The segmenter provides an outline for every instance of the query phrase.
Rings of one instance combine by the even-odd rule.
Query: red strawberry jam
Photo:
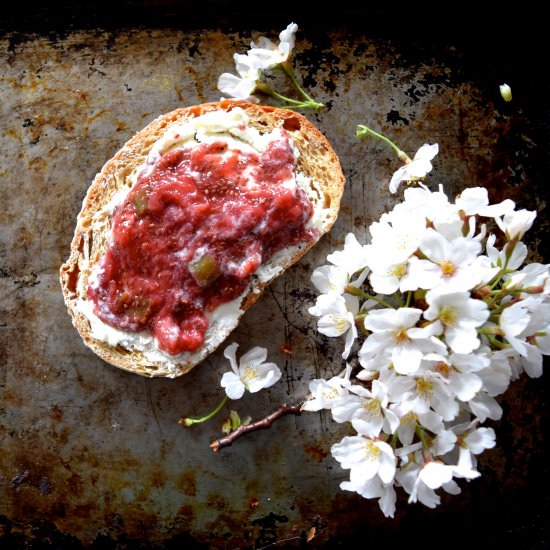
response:
[[[88,298],[93,302],[95,314],[108,325],[130,332],[149,330],[162,350],[170,354],[195,351],[202,346],[209,323],[206,313],[242,294],[249,282],[251,275],[278,250],[312,239],[316,231],[305,227],[314,210],[305,193],[293,183],[294,157],[287,135],[283,133],[261,153],[230,149],[223,139],[165,152],[151,170],[142,173],[121,205],[113,213],[111,240],[88,289]]]

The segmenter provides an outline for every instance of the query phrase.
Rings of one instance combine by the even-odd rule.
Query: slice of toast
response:
[[[79,214],[68,260],[60,267],[60,279],[65,302],[74,325],[88,347],[110,364],[140,375],[174,377],[184,374],[214,351],[237,325],[241,316],[259,297],[268,284],[293,264],[331,228],[337,216],[344,187],[344,176],[337,156],[323,134],[302,115],[289,110],[235,101],[226,100],[176,110],[159,117],[129,140],[103,167],[90,186]],[[195,352],[185,352],[173,357],[159,352],[153,356],[136,347],[97,336],[87,299],[88,280],[93,266],[98,263],[108,246],[111,226],[110,219],[113,209],[108,205],[114,197],[129,190],[135,180],[136,170],[144,164],[152,147],[161,139],[169,128],[213,111],[230,111],[238,107],[246,112],[249,126],[264,134],[278,128],[285,130],[297,151],[296,172],[302,174],[309,187],[307,194],[313,205],[315,214],[320,220],[319,230],[315,239],[279,252],[262,265],[262,276],[253,275],[246,290],[238,299],[237,307],[228,308],[211,320],[203,346]]]

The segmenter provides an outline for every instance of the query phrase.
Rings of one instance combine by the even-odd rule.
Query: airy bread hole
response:
[[[325,193],[324,195],[324,199],[323,208],[325,209],[329,209],[331,205],[331,197],[330,195]]]
[[[283,124],[283,128],[288,131],[296,131],[300,130],[301,126],[299,119],[296,117],[288,117],[290,118],[286,118]]]
[[[76,293],[77,284],[79,276],[80,271],[78,263],[74,263],[71,270],[66,270],[67,277],[66,278],[66,288],[72,293]]]

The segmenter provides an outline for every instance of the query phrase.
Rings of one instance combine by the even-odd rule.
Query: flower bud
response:
[[[508,102],[512,101],[512,92],[510,86],[507,84],[503,84],[499,86],[500,92],[500,93],[504,101]]]

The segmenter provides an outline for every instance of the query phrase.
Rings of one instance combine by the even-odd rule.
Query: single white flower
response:
[[[428,409],[421,413],[416,413],[406,409],[399,402],[396,406],[392,407],[393,412],[398,413],[403,410],[408,410],[399,417],[400,423],[397,430],[398,437],[403,446],[410,446],[415,436],[418,424],[427,429],[432,433],[437,434],[444,430],[444,425],[443,420],[439,414],[432,410]]]
[[[465,470],[475,470],[477,463],[474,455],[480,454],[486,449],[493,448],[496,444],[496,437],[493,428],[483,428],[471,429],[476,423],[474,422],[468,426],[464,432],[458,431],[459,437],[459,450],[458,467]]]
[[[378,475],[383,483],[391,483],[394,478],[396,470],[396,458],[390,445],[380,440],[374,440],[358,435],[356,436],[346,436],[338,443],[334,444],[331,448],[331,452],[334,458],[340,463],[342,468],[351,470],[350,476],[353,475],[355,480],[365,482]]]
[[[449,453],[455,448],[457,441],[457,436],[452,430],[448,429],[442,429],[433,439],[429,448],[429,451],[432,456],[441,456],[445,455]]]
[[[505,277],[506,281],[505,286],[506,290],[515,289],[523,289],[527,290],[536,289],[545,294],[550,294],[550,265],[537,263],[534,262],[527,265],[519,271],[510,274]],[[521,245],[524,243],[518,242],[517,245]],[[515,269],[511,265],[509,269]]]
[[[376,438],[383,429],[386,434],[394,434],[399,424],[399,418],[388,408],[389,402],[386,386],[378,380],[373,380],[371,391],[359,385],[351,385],[349,389],[351,394],[348,399],[339,401],[332,409],[333,418],[340,423],[350,421],[355,430],[361,435],[365,435],[370,438]]]
[[[426,188],[418,187],[410,187],[405,189],[403,202],[398,203],[389,213],[385,215],[389,221],[393,223],[395,219],[400,219],[404,214],[417,216],[424,220],[428,220],[433,223],[439,220],[446,220],[458,218],[457,208],[449,202],[447,195],[443,191],[441,187],[439,191],[433,192]]]
[[[417,151],[413,159],[409,161],[395,172],[392,177],[389,186],[390,193],[396,193],[402,181],[416,181],[426,176],[432,169],[432,165],[431,161],[437,154],[439,150],[438,144],[429,145],[424,143]]]
[[[482,388],[482,381],[475,371],[487,364],[482,360],[476,361],[476,354],[458,354],[454,353],[447,357],[431,354],[425,358],[430,361],[434,375],[447,385],[449,393],[461,401],[468,401],[474,397]]]
[[[504,215],[504,216],[495,218],[496,223],[506,236],[508,240],[517,239],[521,239],[525,233],[530,229],[536,217],[537,213],[536,211],[530,211],[522,209]]]
[[[368,229],[371,236],[372,251],[368,259],[377,263],[394,264],[404,262],[418,249],[420,242],[426,231],[426,221],[425,217],[413,211],[408,212],[406,211],[397,216],[392,216],[382,215],[379,221],[373,222]]]
[[[384,484],[378,476],[367,480],[358,475],[357,470],[352,470],[350,474],[350,481],[345,481],[340,484],[340,489],[355,492],[365,498],[371,499],[378,498],[378,503],[381,510],[385,517],[394,517],[396,506],[396,494],[393,483]]]
[[[415,387],[412,391],[405,394],[400,402],[396,404],[392,410],[400,417],[403,417],[410,413],[415,414],[419,420],[431,410],[435,412],[444,421],[453,421],[459,413],[460,408],[454,396],[446,383],[433,373],[429,367],[424,365],[419,371],[420,371],[414,378]],[[428,418],[429,421],[434,421],[434,418]]]
[[[274,44],[271,40],[265,37],[260,37],[256,43],[252,42],[248,55],[256,60],[261,69],[268,69],[287,61],[290,57],[295,45],[295,34],[298,29],[297,24],[291,22],[279,35],[279,45]]]
[[[224,73],[219,76],[217,87],[222,93],[233,99],[250,100],[252,95],[255,90],[256,86],[257,77],[252,76],[244,77],[237,76],[230,73]]]
[[[374,292],[379,294],[390,295],[398,291],[405,292],[409,290],[415,290],[419,287],[413,288],[414,284],[411,285],[408,278],[408,261],[391,264],[384,263],[383,258],[378,258],[371,263],[371,272],[369,276],[369,280]]]
[[[480,269],[479,261],[479,255],[481,251],[481,246],[479,242],[471,238],[461,237],[450,240],[434,229],[428,228],[420,243],[419,248],[428,259],[411,258],[410,263],[409,276],[420,288],[429,289],[440,287],[441,291],[448,292],[465,291],[471,289],[480,283],[482,279],[486,277],[485,269]]]
[[[336,337],[346,334],[344,351],[342,356],[345,360],[349,355],[352,346],[357,336],[357,328],[355,324],[355,315],[358,311],[359,307],[359,302],[357,297],[349,295],[344,296],[334,293],[329,294],[323,294],[317,297],[316,304],[308,310],[310,314],[320,317],[318,321],[318,331],[323,334],[330,337]]]
[[[422,467],[416,464],[412,463],[399,470],[396,475],[396,479],[406,492],[410,495],[409,499],[409,503],[418,501],[430,508],[436,508],[440,503],[440,497],[433,489],[441,487],[449,492],[457,493],[457,488],[452,479],[453,472],[452,467],[434,461],[428,463]],[[435,464],[425,471],[423,470],[431,464]]]
[[[360,244],[353,233],[348,233],[345,238],[344,249],[333,252],[327,256],[327,260],[334,265],[343,270],[347,273],[350,279],[357,273],[364,271],[369,262],[370,254],[370,247]]]
[[[255,90],[257,81],[260,77],[260,68],[257,61],[247,55],[239,54],[234,54],[234,59],[238,76],[230,73],[222,73],[218,79],[218,88],[221,92],[234,99],[250,100],[252,95]]]
[[[533,296],[505,308],[500,317],[499,324],[507,340],[521,357],[521,363],[526,373],[533,378],[542,376],[543,366],[543,355],[550,355],[550,303],[545,303]]]
[[[333,377],[328,380],[322,379],[315,379],[310,382],[309,387],[311,398],[306,401],[302,407],[303,410],[310,411],[318,411],[324,409],[332,409],[334,405],[349,395],[349,389],[350,383],[349,378],[351,374],[351,368],[348,364],[344,376],[337,376]]]
[[[478,348],[481,342],[478,337],[477,329],[485,323],[489,316],[489,310],[486,303],[481,300],[472,299],[468,292],[456,292],[448,294],[442,294],[433,290],[426,293],[426,301],[430,307],[424,313],[424,317],[431,321],[437,320],[444,327],[445,339],[450,348],[456,353],[467,354]]]
[[[349,281],[349,277],[346,271],[342,268],[332,265],[323,265],[314,270],[311,276],[311,281],[317,290],[324,294],[334,293],[343,294],[346,287]]]
[[[229,360],[232,370],[223,374],[221,381],[221,385],[225,390],[228,397],[233,400],[241,398],[246,389],[252,393],[271,386],[277,382],[281,377],[281,372],[278,366],[273,363],[265,363],[267,356],[267,349],[259,347],[254,347],[242,356],[238,365],[236,359],[236,351],[239,344],[233,343],[224,350],[224,356]]]
[[[500,203],[491,205],[489,203],[488,192],[486,188],[482,187],[467,188],[456,198],[455,203],[456,207],[468,216],[478,215],[492,218],[509,214],[515,209],[515,203],[511,199],[506,199]]]
[[[489,350],[483,354],[487,360],[487,364],[476,373],[481,378],[484,390],[489,396],[494,397],[500,395],[506,391],[512,378],[512,370],[510,360],[511,356],[516,354],[515,350],[509,349],[493,351]]]
[[[417,370],[424,354],[431,352],[444,351],[446,347],[434,336],[433,325],[422,328],[417,328],[416,324],[420,318],[422,311],[416,308],[402,308],[396,309],[386,308],[368,311],[364,321],[364,327],[372,333],[365,340],[359,352],[360,363],[365,367],[365,362],[374,357],[391,352],[391,360],[396,372],[400,374],[410,374]]]
[[[528,250],[525,244],[520,241],[516,242],[511,252],[510,251],[510,244],[508,241],[500,252],[494,245],[496,241],[496,235],[492,234],[487,238],[486,245],[486,249],[487,255],[493,265],[501,268],[505,267],[510,270],[515,270],[521,267],[527,256]],[[512,279],[508,275],[507,279]],[[517,274],[513,274],[512,277],[516,275]]]
[[[481,391],[471,400],[466,404],[472,413],[481,423],[488,419],[495,420],[499,420],[502,416],[502,408],[496,400],[485,392]]]

